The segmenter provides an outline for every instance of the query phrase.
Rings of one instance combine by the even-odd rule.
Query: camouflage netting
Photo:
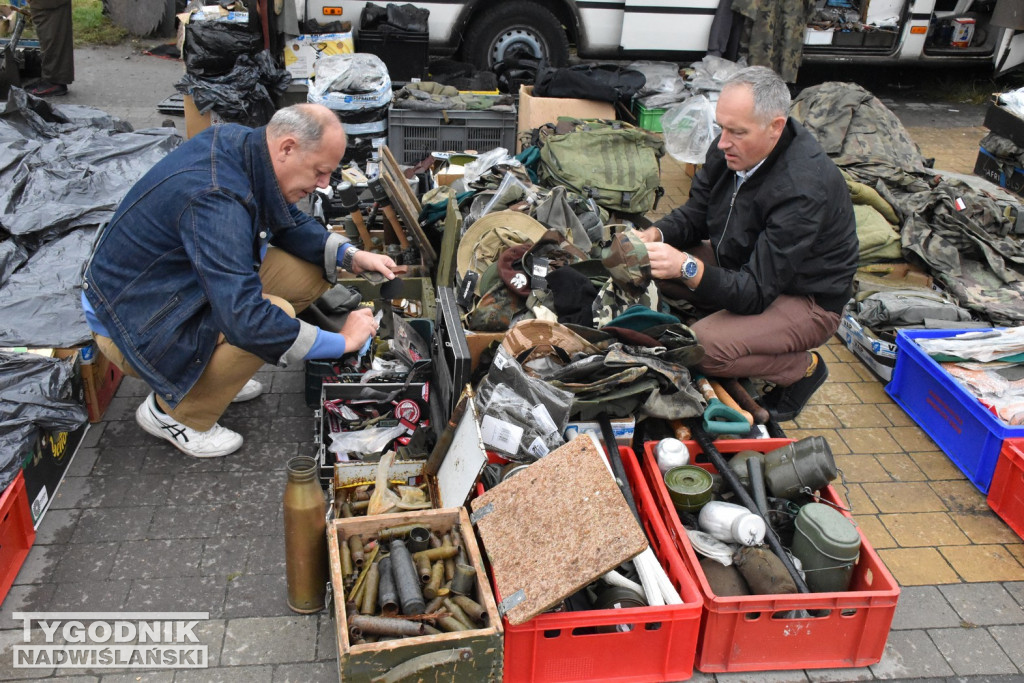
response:
[[[927,162],[896,116],[869,92],[855,84],[830,82],[804,90],[795,100],[790,114],[812,132],[835,163],[859,182],[874,187],[899,214],[903,256],[908,261],[924,265],[933,277],[978,318],[999,325],[1017,325],[1024,322],[1024,243],[1013,233],[1018,212],[1024,208],[1004,193],[997,196],[975,188],[949,174],[928,169]],[[956,200],[962,200],[966,208],[958,210]]]

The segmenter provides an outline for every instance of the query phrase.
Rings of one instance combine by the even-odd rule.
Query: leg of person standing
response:
[[[72,0],[28,0],[32,18],[39,39],[42,55],[42,80],[28,89],[31,94],[42,97],[58,96],[67,94],[69,85],[74,81],[74,53],[72,14]]]

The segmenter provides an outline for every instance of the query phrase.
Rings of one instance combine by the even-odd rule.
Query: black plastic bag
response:
[[[202,115],[211,109],[224,119],[255,127],[267,124],[276,109],[270,91],[280,94],[287,89],[291,76],[286,70],[278,69],[268,51],[264,51],[254,56],[244,55],[239,56],[232,70],[224,75],[199,78],[187,72],[175,86],[178,91],[192,96],[197,109]]]
[[[538,71],[533,94],[539,97],[577,98],[604,101],[612,103],[621,102],[628,105],[630,100],[646,83],[646,77],[642,72],[610,64],[583,64],[562,68],[541,67]]]
[[[428,26],[429,10],[408,3],[401,5],[389,2],[385,9],[369,1],[364,7],[360,16],[360,30],[397,30],[413,33],[423,33],[428,32]]]
[[[243,55],[256,55],[263,47],[263,39],[261,34],[252,30],[248,24],[220,21],[197,21],[186,24],[183,54],[187,73],[195,77],[206,78],[224,75],[232,71],[236,63],[237,58]]]
[[[73,362],[34,354],[0,352],[0,492],[10,483],[19,471],[22,457],[28,453],[41,430],[73,431],[86,422],[87,412],[84,405],[72,397],[71,381],[73,374]]]

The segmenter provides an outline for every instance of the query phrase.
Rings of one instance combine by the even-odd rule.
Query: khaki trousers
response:
[[[197,382],[172,411],[158,395],[156,400],[165,412],[179,422],[198,431],[206,431],[216,423],[242,387],[263,366],[264,361],[257,356],[226,342],[222,333],[212,356]],[[321,267],[307,262],[277,248],[270,248],[259,271],[264,297],[293,317],[306,308],[326,291],[331,285],[324,279]],[[98,349],[115,365],[129,376],[139,377],[138,373],[127,363],[121,351],[109,337],[94,335]]]

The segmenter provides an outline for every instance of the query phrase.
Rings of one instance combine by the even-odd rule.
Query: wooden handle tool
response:
[[[721,385],[741,407],[752,415],[756,424],[767,424],[770,419],[770,415],[768,411],[754,400],[740,382],[734,378],[723,378],[718,380]]]
[[[724,404],[739,413],[747,422],[751,428],[754,423],[754,419],[750,412],[744,410],[722,386],[716,380],[707,380],[718,399]]]

